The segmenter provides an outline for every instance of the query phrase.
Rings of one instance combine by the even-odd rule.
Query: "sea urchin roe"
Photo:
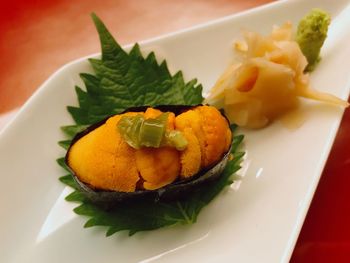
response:
[[[152,148],[148,147],[144,147],[136,151],[136,166],[141,176],[145,182],[143,183],[143,187],[148,190],[152,190],[157,189],[168,184],[172,182],[176,179],[179,174],[180,168],[180,161],[179,163],[180,153],[176,149],[169,147]]]
[[[77,141],[71,148],[69,152],[68,164],[82,182],[85,182],[94,188],[127,192],[133,192],[136,188],[136,184],[139,180],[139,174],[135,166],[130,166],[129,163],[135,163],[135,150],[125,142],[119,133],[115,132],[115,128],[116,122],[120,120],[120,116],[113,116],[106,123],[89,133]]]
[[[201,157],[202,159],[201,149],[198,138],[196,136],[191,128],[184,128],[183,133],[188,142],[188,146],[187,147],[181,154],[180,160],[181,164],[181,168],[180,175],[181,178],[188,178],[200,171],[201,165]]]
[[[222,157],[222,153],[228,149],[229,145],[226,141],[231,141],[231,132],[227,133],[229,129],[227,121],[215,107],[209,106],[201,106],[185,112],[177,116],[175,120],[175,128],[184,131],[188,128],[192,129],[193,134],[197,137],[199,146],[201,151],[201,167],[208,167],[215,163]],[[192,139],[190,143],[195,143]],[[192,154],[186,153],[190,156]],[[196,148],[192,147],[195,151]],[[185,162],[189,164],[191,162]]]
[[[175,124],[176,130],[179,130],[183,132],[186,128],[191,128],[195,136],[197,137],[198,141],[201,151],[201,167],[204,167],[204,163],[206,151],[205,150],[205,145],[206,141],[202,126],[202,120],[199,114],[199,112],[193,110],[189,110],[183,113],[182,113],[175,118]]]
[[[202,128],[205,138],[205,153],[204,166],[207,167],[215,163],[222,157],[222,153],[228,149],[227,140],[231,141],[231,137],[229,138],[225,137],[231,135],[231,133],[227,134],[226,131],[229,130],[228,123],[217,109],[213,107],[208,106],[196,107],[194,111],[198,111],[200,116],[201,116]]]
[[[163,187],[177,180],[192,177],[203,169],[208,168],[220,160],[227,151],[231,142],[231,131],[226,120],[215,107],[205,106],[197,106],[176,116],[173,112],[165,115],[158,110],[149,109],[145,112],[129,112],[109,118],[104,124],[92,130],[76,141],[70,148],[67,154],[67,163],[79,180],[95,189],[99,189],[126,192],[131,192],[142,189],[151,190]],[[139,150],[131,147],[122,136],[117,127],[122,120],[142,119],[145,121],[167,115],[165,135],[171,137],[168,142],[178,145],[184,145],[183,140],[186,140],[186,148],[179,150],[175,147],[166,146],[163,140],[161,143],[162,147],[157,148],[140,146]],[[140,125],[131,126],[130,130],[141,130]]]

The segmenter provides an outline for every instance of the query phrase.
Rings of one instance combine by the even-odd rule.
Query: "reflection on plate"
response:
[[[79,72],[91,72],[88,62],[83,58],[64,67],[50,77],[21,110],[18,116],[0,135],[0,171],[3,188],[0,194],[0,205],[2,212],[2,223],[0,227],[0,239],[2,246],[0,262],[106,262],[110,261],[131,262],[178,262],[182,260],[198,262],[230,262],[234,259],[238,262],[279,262],[288,261],[340,122],[343,110],[317,106],[310,102],[305,102],[304,107],[309,108],[307,122],[299,129],[291,131],[276,123],[261,131],[245,131],[247,154],[240,179],[204,209],[195,225],[183,227],[179,226],[138,234],[130,238],[124,232],[105,239],[102,229],[82,229],[84,219],[76,216],[72,211],[74,204],[66,203],[63,198],[69,190],[56,180],[63,172],[54,160],[64,152],[55,143],[63,137],[59,125],[72,122],[64,106],[77,104],[73,86],[80,83]],[[314,6],[330,11],[334,19],[322,53],[323,60],[312,76],[312,85],[318,89],[346,98],[349,92],[347,71],[350,66],[350,50],[350,33],[347,29],[350,25],[350,5],[345,1],[283,1],[167,36],[143,42],[141,46],[145,53],[154,50],[160,59],[166,58],[172,71],[182,69],[186,79],[197,77],[207,91],[230,61],[232,40],[238,36],[241,28],[267,33],[273,24],[279,24],[288,19],[295,23]]]

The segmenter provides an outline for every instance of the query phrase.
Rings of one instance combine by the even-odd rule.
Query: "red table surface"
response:
[[[132,1],[107,0],[103,1],[84,0],[76,1],[62,0],[50,1],[28,0],[13,0],[1,4],[0,13],[0,53],[1,57],[0,70],[0,129],[8,119],[8,112],[22,105],[25,101],[46,78],[61,66],[74,59],[93,53],[99,52],[99,45],[93,25],[90,20],[89,13],[96,12],[106,23],[121,44],[130,43],[197,24],[267,3],[273,0],[230,1],[226,0],[213,1],[199,0],[187,1],[183,0],[173,1],[156,0]],[[307,216],[290,262],[350,262],[350,125],[350,111],[346,110],[338,133]]]

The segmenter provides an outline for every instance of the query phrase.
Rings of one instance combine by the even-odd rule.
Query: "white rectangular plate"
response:
[[[292,131],[277,123],[259,131],[242,131],[246,136],[245,145],[247,153],[242,172],[242,180],[225,191],[203,210],[196,224],[189,226],[178,226],[142,233],[129,237],[123,232],[106,239],[103,228],[82,229],[86,218],[76,216],[72,211],[74,204],[65,202],[64,198],[70,190],[57,180],[64,172],[54,161],[65,153],[56,143],[63,138],[59,126],[73,122],[66,110],[66,105],[77,105],[74,84],[82,85],[78,73],[92,71],[88,63],[84,58],[66,65],[49,78],[21,110],[17,117],[0,135],[0,174],[1,178],[0,205],[1,216],[0,233],[0,262],[86,262],[284,262],[288,261],[292,251],[339,125],[343,110],[307,102],[303,105],[309,109],[306,123],[299,129]],[[231,44],[243,28],[265,33],[269,32],[272,26],[289,20],[295,23],[313,7],[319,7],[332,13],[333,20],[328,38],[322,53],[323,60],[312,76],[312,86],[345,98],[349,95],[350,41],[350,8],[348,1],[309,0],[279,2],[172,34],[141,43],[143,52],[155,51],[159,59],[166,58],[172,72],[182,69],[187,80],[197,77],[207,91],[232,59]]]

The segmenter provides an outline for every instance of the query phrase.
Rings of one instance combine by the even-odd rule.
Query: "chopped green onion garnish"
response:
[[[142,145],[142,146],[158,148],[163,138],[165,133],[168,115],[167,113],[163,113],[158,117],[154,119],[146,119],[142,124],[140,129],[139,138]]]
[[[140,129],[144,121],[143,115],[139,114],[135,116],[123,116],[119,121],[117,126],[120,133],[123,137],[126,142],[132,147],[138,149],[141,147],[141,146],[138,134],[140,133]]]
[[[175,130],[171,130],[173,131],[167,132],[165,134],[164,139],[162,143],[162,145],[166,146],[170,146],[174,147],[178,150],[181,151],[187,148],[188,143],[186,139],[183,135],[182,132]]]
[[[184,150],[187,146],[187,140],[180,131],[173,130],[168,132],[166,131],[166,127],[169,113],[164,113],[156,118],[152,118],[146,119],[140,114],[133,116],[123,116],[119,121],[117,125],[118,130],[121,135],[126,142],[133,148],[138,149],[143,146],[147,147],[151,147],[158,148],[162,146],[167,146],[174,147],[178,150]]]

